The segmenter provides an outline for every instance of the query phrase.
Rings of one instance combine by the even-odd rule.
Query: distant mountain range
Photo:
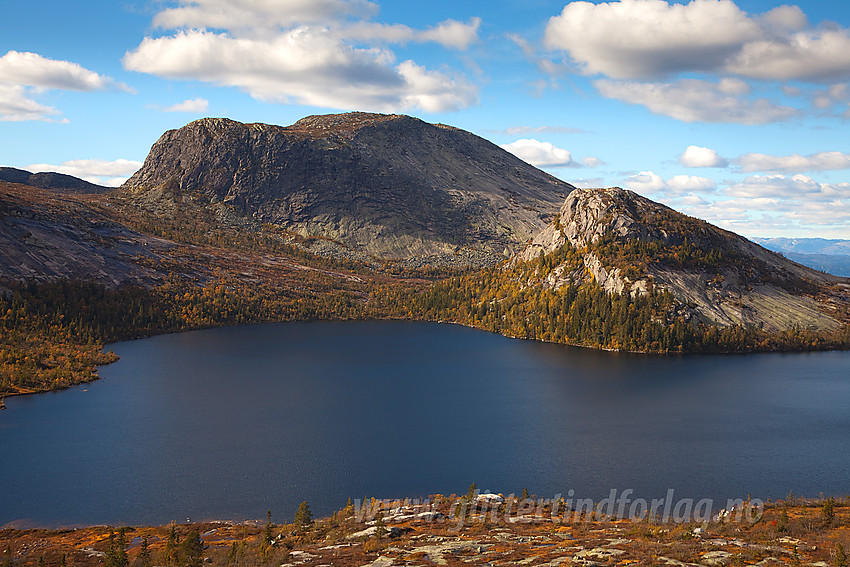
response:
[[[32,173],[28,171],[9,167],[0,167],[0,181],[22,184],[60,192],[97,194],[109,191],[110,188],[91,183],[73,176],[54,172]]]
[[[754,241],[769,249],[779,252],[789,252],[807,254],[830,255],[839,255],[850,256],[850,240],[814,238],[790,238],[780,237],[778,238],[753,238]]]
[[[771,250],[778,252],[791,259],[802,264],[831,274],[850,277],[850,240],[813,238],[753,238],[754,241]]]

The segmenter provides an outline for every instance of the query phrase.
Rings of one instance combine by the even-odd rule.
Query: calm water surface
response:
[[[113,345],[122,360],[101,370],[104,380],[58,393],[9,399],[0,417],[0,524],[25,519],[44,525],[91,523],[161,523],[186,520],[262,518],[269,507],[279,520],[288,519],[303,499],[320,515],[343,506],[347,498],[417,496],[465,491],[471,482],[495,492],[529,491],[545,497],[574,490],[577,497],[604,498],[610,490],[632,488],[638,497],[659,498],[671,487],[678,497],[725,499],[729,497],[783,497],[790,491],[811,496],[850,493],[850,352],[666,358],[615,354],[510,339],[457,326],[404,322],[309,322],[217,329],[162,336]]]

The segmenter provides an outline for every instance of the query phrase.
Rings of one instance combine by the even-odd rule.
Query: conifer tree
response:
[[[149,546],[149,541],[147,536],[145,536],[142,541],[140,545],[140,551],[138,556],[138,560],[141,567],[151,567],[151,556]]]
[[[839,543],[836,550],[834,561],[836,567],[847,567],[848,561],[847,555],[844,548],[843,544]]]
[[[303,501],[299,506],[294,518],[294,522],[297,528],[303,528],[307,527],[313,523],[312,514],[306,501]]]
[[[116,567],[127,567],[129,563],[126,546],[126,531],[123,527],[118,530],[118,536],[116,541],[115,562]]]
[[[180,541],[176,531],[176,527],[172,524],[168,539],[165,546],[165,555],[166,565],[170,567],[176,566],[179,558],[179,548],[178,548]]]
[[[835,500],[833,497],[829,497],[824,503],[822,507],[822,516],[825,523],[828,526],[832,524],[834,520],[835,516]]]
[[[781,513],[777,528],[777,531],[782,532],[786,532],[788,528],[789,521],[789,517],[786,509],[783,509]]]
[[[383,516],[382,512],[378,512],[376,517],[375,524],[376,529],[375,534],[376,538],[380,540],[386,535],[386,529],[385,524],[383,520]]]
[[[233,542],[230,550],[226,560],[226,565],[229,567],[238,567],[238,546],[236,542]]]
[[[271,549],[272,545],[273,537],[273,528],[274,526],[271,520],[271,513],[269,509],[267,512],[267,521],[264,532],[264,536],[261,545],[261,550],[264,554],[268,554]]]
[[[189,533],[184,541],[180,545],[180,553],[185,567],[202,567],[204,546],[199,533],[196,529]]]

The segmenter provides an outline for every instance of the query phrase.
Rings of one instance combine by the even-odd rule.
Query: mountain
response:
[[[47,189],[21,184],[58,178],[5,168],[0,183],[0,329],[0,396],[58,388],[96,378],[96,367],[111,360],[100,347],[116,340],[215,326],[289,320],[402,318],[456,322],[511,336],[605,349],[647,352],[737,352],[850,348],[850,280],[810,269],[746,239],[622,189],[577,189],[540,171],[472,133],[403,116],[351,113],[304,118],[288,128],[207,118],[166,133],[154,145],[143,167],[118,190],[96,191],[77,183]]]
[[[307,117],[287,127],[260,124],[245,124],[221,118],[206,118],[167,132],[154,144],[142,168],[123,185],[120,194],[134,205],[168,213],[174,204],[189,201],[203,207],[226,205],[246,217],[309,237],[321,237],[379,258],[478,255],[493,263],[504,255],[521,250],[528,240],[547,225],[573,187],[537,169],[482,138],[454,127],[427,123],[409,116],[354,113]]]
[[[111,188],[94,184],[70,175],[53,172],[32,173],[28,171],[9,167],[0,167],[0,181],[22,184],[63,193],[98,194],[111,190]]]
[[[744,238],[620,188],[575,190],[569,195],[553,222],[533,238],[525,249],[504,264],[438,281],[412,298],[400,298],[392,291],[385,293],[384,301],[401,307],[398,315],[463,324],[511,336],[601,349],[643,352],[739,352],[849,348],[850,336],[850,279],[828,275],[795,263]]]
[[[592,279],[608,292],[646,293],[649,288],[659,288],[671,292],[683,314],[698,321],[721,325],[753,326],[770,331],[781,331],[796,327],[835,330],[848,320],[850,304],[850,280],[822,273],[801,265],[735,234],[682,214],[625,189],[576,189],[566,200],[554,222],[535,237],[515,261],[527,261],[554,253],[566,245],[580,252],[580,266],[565,263],[555,267],[540,284],[557,288],[567,283]]]
[[[811,238],[753,238],[754,241],[771,250],[782,253],[786,257],[806,266],[835,275],[846,277],[850,277],[850,240]]]
[[[776,238],[753,238],[754,241],[771,250],[784,253],[787,252],[803,254],[834,255],[850,256],[850,240],[815,238],[791,238],[780,237]]]
[[[820,271],[839,276],[850,277],[850,255],[824,254],[813,254],[789,252],[782,252],[783,255],[796,262]]]

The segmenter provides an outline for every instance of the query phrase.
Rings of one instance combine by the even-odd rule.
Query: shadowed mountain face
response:
[[[189,199],[196,203],[225,203],[260,222],[274,224],[307,236],[324,236],[377,257],[392,258],[454,254],[463,248],[494,256],[521,250],[529,239],[547,225],[573,187],[533,167],[491,143],[468,132],[442,125],[433,125],[408,116],[352,113],[307,117],[288,127],[241,123],[224,119],[204,119],[165,133],[153,146],[142,168],[122,186],[126,197],[152,209],[170,201]]]
[[[0,181],[16,183],[63,193],[96,194],[104,193],[111,188],[94,184],[70,175],[52,172],[32,173],[28,171],[9,167],[0,167]]]

